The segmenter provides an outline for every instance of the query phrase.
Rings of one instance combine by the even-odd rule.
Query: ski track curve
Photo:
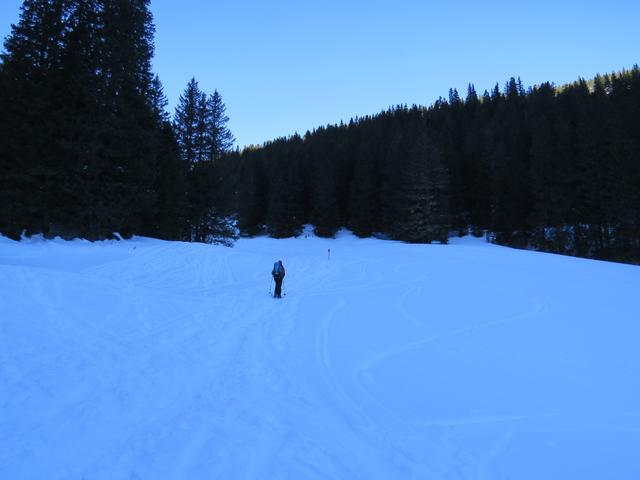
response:
[[[277,302],[266,295],[270,260],[281,255],[273,242],[264,251],[226,249],[205,245],[133,242],[100,247],[117,249],[114,255],[75,271],[19,265],[13,260],[2,267],[0,278],[14,278],[25,298],[12,312],[22,319],[35,319],[30,335],[46,340],[32,343],[19,337],[12,347],[0,338],[0,391],[14,394],[0,399],[0,408],[12,416],[0,421],[0,430],[11,431],[19,440],[15,441],[0,433],[0,476],[26,467],[15,464],[18,457],[43,465],[60,465],[49,478],[168,478],[381,479],[506,478],[504,463],[525,435],[587,432],[640,435],[640,410],[506,411],[492,414],[433,416],[427,409],[418,416],[409,415],[380,395],[379,369],[393,370],[403,356],[449,346],[506,326],[527,325],[548,311],[547,299],[534,293],[524,295],[512,312],[487,320],[465,319],[452,329],[444,321],[434,327],[423,313],[425,292],[434,291],[445,267],[438,267],[434,256],[426,274],[414,267],[411,257],[387,267],[385,258],[335,249],[331,260],[296,249],[286,261],[285,299]],[[393,318],[375,323],[380,332],[373,343],[340,335],[368,327],[368,318],[357,318],[357,311],[374,312],[377,305]],[[451,278],[465,265],[464,256],[450,260]],[[480,432],[484,435],[480,449],[468,439]],[[89,319],[86,314],[94,303],[105,307]],[[69,438],[76,438],[75,452],[69,448]],[[6,324],[0,320],[0,334],[5,335]],[[394,327],[402,334],[385,336]],[[10,333],[22,333],[19,323]],[[58,328],[63,317],[65,330]]]
[[[356,372],[355,378],[372,378],[371,371],[378,365],[394,357],[411,351],[416,350],[437,342],[454,338],[459,336],[476,333],[505,323],[533,317],[543,311],[543,306],[536,302],[532,302],[533,307],[523,312],[507,317],[449,331],[441,334],[431,335],[416,341],[397,345],[377,353],[366,359],[355,368]],[[405,313],[405,309],[401,307],[398,310],[407,318],[408,318],[414,323],[419,322],[411,316]]]

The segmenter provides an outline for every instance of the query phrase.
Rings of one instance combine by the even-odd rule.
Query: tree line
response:
[[[640,262],[640,74],[638,67],[558,87],[548,82],[525,90],[519,78],[479,95],[471,84],[463,99],[455,89],[429,107],[400,105],[382,112],[265,143],[258,147],[233,150],[234,137],[227,127],[226,109],[219,92],[203,93],[194,77],[188,84],[171,119],[160,79],[151,70],[154,28],[148,0],[25,0],[0,57],[0,233],[12,238],[39,233],[52,237],[100,239],[137,234],[169,239],[231,243],[236,235],[230,217],[243,235],[268,234],[277,238],[298,235],[305,224],[313,224],[317,235],[329,237],[345,226],[361,237],[377,236],[411,242],[447,242],[450,235],[472,233],[501,244],[580,256],[632,262]]]
[[[226,126],[225,106],[217,91],[208,97],[199,90],[195,79],[188,84],[173,121],[166,111],[167,101],[160,80],[151,70],[154,28],[148,0],[24,0],[19,19],[6,40],[0,63],[0,232],[12,238],[40,233],[48,237],[100,239],[137,234],[169,239],[208,241],[227,240],[233,233],[214,208],[214,161],[233,145],[233,138]]]
[[[471,84],[464,100],[455,89],[429,107],[398,106],[378,114],[320,128],[301,136],[296,135],[225,156],[226,179],[236,187],[227,198],[229,210],[237,212],[241,231],[251,236],[263,231],[275,237],[296,236],[306,222],[314,225],[317,235],[331,236],[344,225],[361,237],[380,236],[411,242],[446,242],[450,234],[486,235],[490,241],[511,246],[595,258],[633,262],[640,262],[640,71],[637,67],[558,87],[548,82],[525,90],[520,79],[511,78],[505,85],[479,95]]]

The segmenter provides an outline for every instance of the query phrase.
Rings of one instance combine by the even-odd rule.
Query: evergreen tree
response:
[[[473,111],[477,108],[479,103],[479,99],[474,85],[470,83],[468,86],[467,96],[465,100],[465,105],[467,109]]]
[[[206,93],[201,91],[196,80],[192,78],[180,98],[174,116],[174,127],[182,158],[191,165],[205,161],[212,161],[220,159],[223,154],[230,151],[233,145],[234,137],[226,125],[229,119],[226,115],[226,108],[217,90],[207,98]]]
[[[402,214],[399,198],[403,190],[403,178],[402,174],[404,170],[402,165],[407,155],[408,148],[406,139],[403,134],[402,129],[398,128],[398,130],[392,133],[389,143],[388,148],[382,161],[381,174],[380,202],[381,204],[381,231],[393,237],[394,236],[393,227],[399,215]]]
[[[310,221],[315,227],[315,233],[322,237],[333,237],[340,227],[341,222],[338,202],[337,181],[337,163],[332,161],[337,155],[337,145],[330,143],[326,130],[322,130],[310,148],[310,166],[312,170],[311,196],[312,204],[310,215]]]
[[[208,115],[207,116],[206,132],[208,156],[211,161],[219,160],[223,154],[231,150],[235,139],[227,125],[229,119],[226,113],[226,107],[219,93],[216,89],[213,94],[209,96],[206,106]]]
[[[270,235],[276,238],[288,237],[298,235],[302,228],[304,218],[302,193],[303,188],[302,172],[300,166],[302,158],[299,154],[298,150],[302,140],[297,134],[288,139],[281,139],[269,143],[265,150],[268,156],[267,161],[267,175],[269,184],[267,213],[265,219]]]
[[[366,237],[370,236],[377,230],[379,223],[380,208],[378,190],[379,192],[379,175],[377,171],[376,159],[372,154],[368,144],[363,143],[358,150],[356,157],[349,204],[349,221],[348,226],[355,234],[361,237]]]
[[[190,206],[190,238],[195,241],[223,243],[229,243],[235,235],[228,216],[224,214],[222,206],[225,202],[217,192],[222,185],[220,165],[213,160],[220,160],[222,154],[229,151],[232,145],[233,137],[225,124],[228,119],[225,114],[225,107],[217,91],[207,99],[206,94],[200,89],[196,80],[192,78],[180,98],[175,112],[173,125],[181,158],[190,170],[188,177],[188,195]]]
[[[224,216],[217,205],[216,192],[215,186],[217,181],[217,166],[210,162],[201,162],[194,165],[189,173],[189,177],[190,229],[190,241],[209,243],[219,243],[230,246],[236,237],[235,229],[229,218]]]
[[[555,90],[551,84],[546,83],[533,90],[530,108],[532,120],[531,169],[532,211],[529,220],[532,234],[531,243],[538,248],[560,253],[564,253],[570,250],[572,242],[565,227],[569,217],[570,205],[568,196],[566,195],[568,178],[563,170],[563,155],[559,141],[568,127],[557,111]]]
[[[118,231],[127,236],[135,232],[145,234],[153,231],[153,218],[157,212],[157,193],[154,189],[160,132],[153,109],[151,60],[153,55],[153,40],[154,28],[148,0],[101,0],[98,5],[99,23],[98,31],[99,43],[97,55],[101,85],[98,91],[101,108],[98,177],[91,187],[103,202],[90,202],[90,213],[96,216],[97,220],[89,235],[99,237]],[[101,203],[106,205],[106,214],[94,209]]]
[[[28,0],[23,2],[19,20],[5,41],[5,51],[1,54],[0,83],[0,202],[0,226],[2,233],[16,239],[24,231],[28,234],[46,231],[49,221],[45,206],[50,199],[50,186],[55,185],[54,157],[51,146],[59,118],[54,118],[52,105],[62,61],[62,53],[68,29],[65,23],[69,7],[66,1]]]
[[[155,75],[151,83],[149,96],[153,112],[159,124],[163,127],[168,124],[170,125],[170,115],[166,108],[168,105],[168,100],[164,92],[163,86],[158,75]]]
[[[201,91],[194,77],[189,82],[184,92],[179,98],[174,117],[174,128],[179,148],[181,158],[191,167],[195,164],[202,161],[209,160],[208,149],[207,130],[207,126],[209,122],[207,107],[206,94]]]
[[[185,240],[190,239],[189,222],[189,207],[187,187],[188,171],[180,157],[172,128],[168,121],[163,124],[158,158],[155,190],[158,191],[157,210],[153,226],[153,236],[170,240]]]
[[[409,157],[403,173],[405,179],[400,199],[401,210],[402,214],[396,222],[392,231],[393,237],[413,243],[429,243],[436,241],[443,243],[448,243],[449,223],[448,198],[448,174],[442,153],[434,143],[429,133],[425,132],[417,141]]]
[[[238,173],[240,177],[237,212],[238,216],[238,226],[241,232],[246,235],[255,235],[262,232],[262,227],[265,221],[267,198],[267,184],[266,175],[260,158],[263,152],[253,149],[246,149],[240,159],[241,166]]]
[[[489,168],[483,160],[483,139],[485,135],[484,128],[486,128],[487,115],[473,85],[470,83],[464,107],[464,121],[461,134],[462,138],[462,145],[460,149],[461,160],[463,167],[464,218],[467,220],[466,227],[470,227],[473,235],[481,236],[489,223],[489,207],[490,191]],[[487,93],[482,102],[487,102]]]
[[[7,40],[0,75],[0,133],[7,146],[0,155],[0,169],[4,172],[3,204],[17,205],[12,211],[0,211],[0,227],[14,237],[21,231],[70,237],[105,238],[118,231],[124,234],[153,232],[157,226],[158,202],[157,165],[163,143],[158,93],[159,81],[154,82],[150,67],[153,53],[153,26],[148,0],[26,0],[23,5],[20,20]]]

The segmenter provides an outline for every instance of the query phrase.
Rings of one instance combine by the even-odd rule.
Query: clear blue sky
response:
[[[156,29],[155,71],[161,76],[172,110],[190,78],[194,75],[206,92],[220,91],[230,116],[229,125],[241,147],[355,117],[377,112],[389,106],[401,103],[429,105],[454,86],[464,98],[468,82],[474,83],[479,93],[518,75],[527,86],[549,80],[559,84],[640,63],[640,2],[636,0],[538,0],[534,2],[418,0],[328,0],[322,1],[260,0],[152,0]],[[20,0],[0,0],[0,36],[5,37],[18,17]]]

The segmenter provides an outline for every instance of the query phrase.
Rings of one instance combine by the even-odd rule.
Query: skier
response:
[[[272,272],[273,277],[275,282],[274,298],[281,298],[281,289],[283,281],[285,274],[285,269],[283,265],[282,260],[278,260],[274,265]]]

